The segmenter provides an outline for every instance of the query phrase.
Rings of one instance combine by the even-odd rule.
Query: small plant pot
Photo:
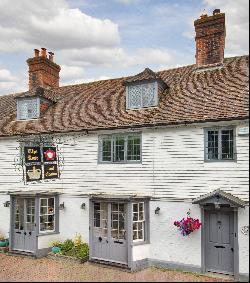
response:
[[[8,247],[9,245],[9,240],[7,239],[3,240],[1,240],[0,243],[0,247]]]

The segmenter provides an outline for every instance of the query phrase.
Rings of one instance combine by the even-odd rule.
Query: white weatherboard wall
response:
[[[249,136],[236,136],[237,150],[237,162],[204,162],[204,127],[210,125],[206,124],[201,126],[193,126],[173,128],[152,129],[142,130],[142,164],[98,164],[98,133],[92,133],[75,138],[75,144],[65,144],[60,147],[63,153],[65,165],[60,180],[52,182],[24,185],[22,179],[22,172],[15,171],[14,160],[19,153],[17,139],[0,138],[0,191],[23,190],[31,189],[52,190],[67,193],[79,192],[84,193],[97,193],[122,194],[135,193],[174,200],[189,199],[194,198],[217,189],[221,189],[231,193],[247,201],[248,197],[249,144],[248,140]],[[224,123],[220,125],[229,125]]]
[[[187,217],[187,213],[190,208],[191,217],[201,219],[201,211],[199,206],[190,203],[178,202],[154,201],[151,203],[150,226],[150,259],[160,260],[168,262],[189,265],[201,266],[201,227],[199,230],[195,231],[188,236],[183,237],[176,226],[173,223]],[[160,207],[160,214],[156,216],[154,212],[156,207]]]
[[[238,225],[239,245],[239,272],[243,274],[249,274],[249,231],[247,235],[245,235],[241,231],[244,226],[247,226],[249,230],[249,206],[247,206],[243,209],[239,209],[238,216]]]

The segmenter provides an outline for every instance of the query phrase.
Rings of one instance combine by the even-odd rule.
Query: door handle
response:
[[[24,232],[24,236],[25,235],[28,233]]]
[[[102,242],[102,237],[100,237],[98,238],[99,242]]]
[[[29,232],[29,235],[32,235],[32,232]]]
[[[217,245],[219,246],[213,246],[216,248],[225,248],[225,246],[221,246]]]
[[[231,248],[231,251],[234,252],[234,248]]]

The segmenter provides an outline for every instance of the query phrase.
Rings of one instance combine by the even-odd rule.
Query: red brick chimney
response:
[[[226,34],[225,21],[225,14],[221,13],[219,9],[215,9],[212,16],[208,16],[207,14],[200,15],[202,16],[194,22],[195,29],[196,33],[196,61],[197,67],[202,67],[207,65],[216,64],[222,64],[224,59],[225,39]]]
[[[29,90],[31,90],[38,87],[48,88],[59,87],[59,73],[61,69],[60,66],[53,62],[53,58],[54,54],[55,53],[49,52],[49,58],[47,58],[47,52],[46,48],[41,48],[41,52],[37,49],[34,50],[34,57],[27,60],[27,63],[29,67]]]

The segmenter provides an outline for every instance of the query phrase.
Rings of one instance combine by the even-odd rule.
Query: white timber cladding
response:
[[[139,194],[175,200],[192,199],[216,189],[224,190],[248,201],[249,181],[248,175],[249,165],[249,135],[236,135],[236,142],[237,160],[230,162],[204,162],[204,127],[213,127],[212,123],[194,126],[141,130],[142,136],[142,162],[134,164],[99,164],[98,159],[98,135],[114,133],[106,131],[78,136],[73,144],[65,143],[62,147],[64,158],[64,166],[60,180],[24,185],[22,178],[22,171],[15,171],[15,159],[19,152],[17,138],[0,138],[0,191],[27,190],[37,189],[44,190],[54,190],[70,194],[79,192],[84,193],[133,194]],[[247,126],[247,124],[241,123],[236,128]],[[222,123],[222,127],[230,124]],[[218,123],[213,125],[218,126]]]

